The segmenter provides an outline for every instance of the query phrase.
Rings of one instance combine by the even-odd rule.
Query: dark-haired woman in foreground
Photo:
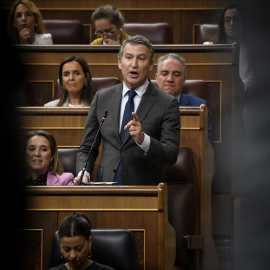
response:
[[[91,228],[92,226],[90,221],[85,215],[74,212],[65,217],[61,223],[58,231],[62,256],[64,257],[67,262],[56,267],[48,269],[51,270],[114,270],[113,268],[98,263],[90,259],[91,257],[91,247],[92,243]]]

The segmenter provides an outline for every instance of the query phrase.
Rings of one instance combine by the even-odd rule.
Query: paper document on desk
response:
[[[117,184],[117,182],[81,182],[85,185],[112,185]]]

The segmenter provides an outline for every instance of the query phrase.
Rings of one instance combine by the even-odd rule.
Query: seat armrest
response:
[[[182,237],[186,239],[187,248],[193,250],[203,249],[204,247],[204,236],[200,235],[187,235]]]

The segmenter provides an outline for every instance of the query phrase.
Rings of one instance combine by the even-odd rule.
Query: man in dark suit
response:
[[[174,53],[170,53],[163,56],[159,57],[157,64],[157,71],[155,75],[156,80],[159,88],[168,93],[176,97],[179,103],[179,106],[199,106],[202,104],[206,104],[208,107],[207,101],[198,97],[193,96],[181,93],[183,85],[186,79],[186,72],[185,59],[181,56]],[[209,113],[208,116],[208,140],[213,147],[213,142],[211,133],[212,129],[210,122]]]
[[[154,50],[152,44],[145,38],[141,36],[135,36],[124,41],[121,45],[118,56],[118,66],[122,73],[124,82],[115,86],[100,90],[96,94],[91,104],[85,126],[83,139],[77,155],[76,169],[79,176],[84,166],[96,134],[105,111],[108,111],[108,115],[102,126],[90,156],[86,172],[83,176],[83,181],[88,181],[94,167],[94,163],[98,155],[99,146],[102,140],[102,153],[99,165],[96,174],[95,182],[116,181],[120,184],[127,185],[156,185],[160,182],[165,182],[165,176],[164,167],[173,165],[176,161],[179,149],[180,133],[180,121],[179,106],[177,100],[163,91],[154,86],[148,78],[149,73],[153,68],[153,58]],[[130,114],[131,120],[126,124],[124,128],[127,132],[126,137],[121,141],[120,135],[122,120],[129,93],[128,90],[135,91],[134,104],[134,111]],[[118,175],[120,167],[122,169],[120,180],[116,180],[114,175]]]

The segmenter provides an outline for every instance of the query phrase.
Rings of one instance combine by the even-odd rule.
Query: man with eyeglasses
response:
[[[124,19],[120,11],[114,7],[110,5],[105,5],[96,9],[93,13],[91,18],[96,30],[95,35],[96,39],[91,42],[90,45],[119,45],[125,40],[132,37],[126,33],[122,28],[124,23]]]

